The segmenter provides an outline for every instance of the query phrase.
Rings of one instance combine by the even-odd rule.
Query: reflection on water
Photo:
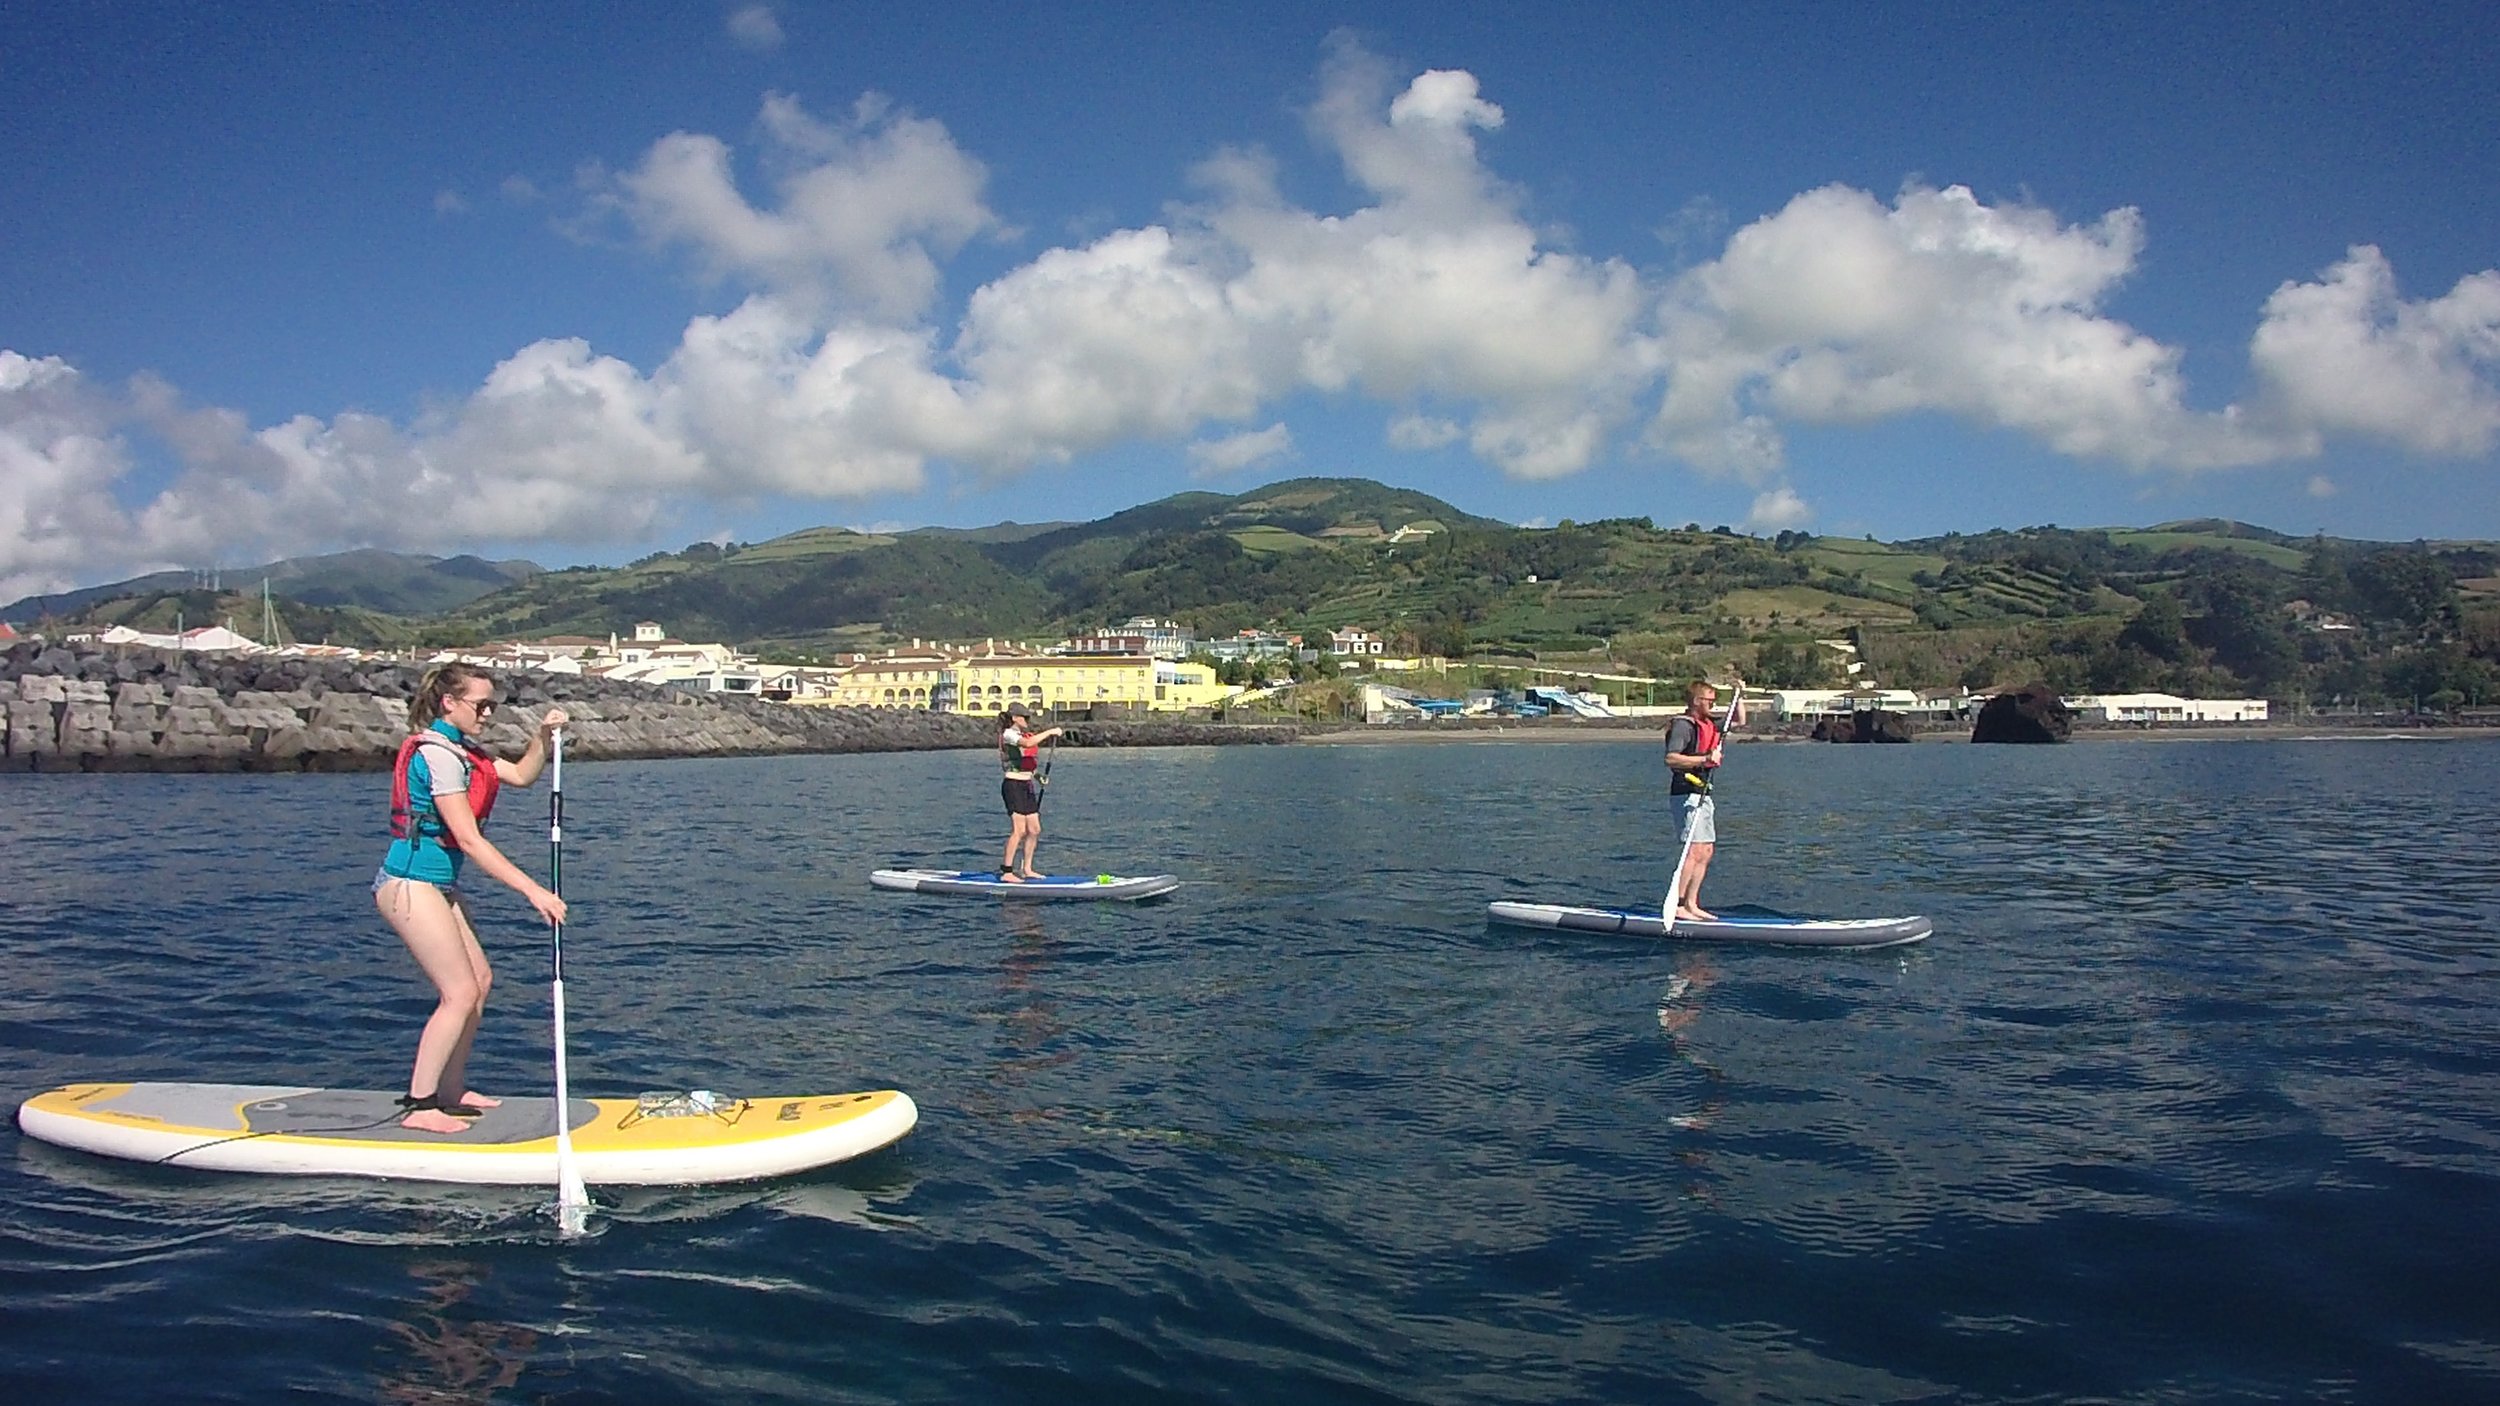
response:
[[[517,1385],[541,1338],[536,1331],[513,1324],[479,1320],[468,1303],[483,1272],[477,1265],[457,1261],[425,1260],[409,1264],[408,1271],[421,1288],[408,1316],[390,1325],[390,1335],[400,1349],[396,1362],[380,1371],[381,1400],[406,1403],[484,1402]]]
[[[1158,907],[933,901],[870,892],[866,872],[893,861],[980,862],[996,842],[995,784],[982,753],[583,766],[567,783],[567,991],[575,1087],[593,1095],[700,1086],[744,1095],[899,1086],[923,1108],[914,1136],[862,1163],[746,1188],[603,1188],[596,1236],[563,1242],[539,1192],[226,1177],[105,1162],[19,1141],[0,1165],[0,1376],[31,1401],[263,1400],[289,1389],[336,1400],[1645,1401],[2487,1399],[2500,1390],[2482,1267],[2500,1258],[2500,1057],[2489,1038],[2500,959],[2500,881],[2480,839],[2500,830],[2500,745],[2113,743],[2055,749],[1747,747],[1725,783],[1713,892],[1794,912],[1929,914],[1930,942],[1882,954],[1755,951],[1488,928],[1490,898],[1654,903],[1668,848],[1651,738],[1618,745],[1097,752],[1053,794],[1052,842],[1076,870],[1180,872],[1191,884]],[[363,899],[379,822],[369,777],[0,777],[0,1071],[20,1094],[76,1078],[187,1077],[381,1087],[399,1073],[427,998]],[[501,977],[477,1050],[483,1087],[533,1089],[548,1070],[544,939],[516,904],[483,897],[480,930]],[[234,815],[281,818],[236,846]]]
[[[1716,1198],[1708,1177],[1709,1163],[1705,1137],[1725,1106],[1726,1074],[1708,1060],[1692,1033],[1702,1013],[1704,994],[1717,982],[1718,972],[1706,950],[1689,948],[1678,956],[1676,972],[1668,979],[1657,1012],[1659,1027],[1666,1034],[1671,1051],[1699,1077],[1699,1091],[1689,1111],[1670,1116],[1669,1125],[1687,1135],[1675,1153],[1678,1163],[1691,1174],[1683,1192],[1686,1199],[1715,1208]]]

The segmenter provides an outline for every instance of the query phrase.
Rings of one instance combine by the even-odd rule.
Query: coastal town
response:
[[[394,656],[326,645],[261,643],[224,624],[160,634],[124,626],[67,633],[65,643],[201,654],[268,655],[427,664],[458,661],[496,670],[589,678],[702,694],[734,695],[802,708],[898,709],[981,716],[1022,704],[1052,716],[1094,718],[1209,717],[1273,702],[1291,693],[1295,665],[1327,663],[1330,674],[1352,682],[1345,719],[1376,725],[1425,723],[1444,718],[1661,718],[1681,711],[1684,680],[1524,664],[1518,689],[1448,687],[1453,661],[1435,656],[1389,654],[1382,633],[1355,627],[1306,635],[1259,629],[1206,639],[1174,620],[1140,616],[1051,642],[911,640],[880,651],[845,653],[823,664],[771,663],[730,644],[679,640],[660,621],[644,620],[602,638],[572,634]],[[1778,725],[1891,713],[1913,726],[1965,723],[2000,689],[1886,687],[1870,677],[1851,640],[1816,640],[1846,684],[1836,688],[1772,688],[1754,695],[1759,718]],[[2083,695],[2063,700],[2078,722],[2120,725],[2263,724],[2271,719],[2263,698],[2186,698],[2156,691]]]

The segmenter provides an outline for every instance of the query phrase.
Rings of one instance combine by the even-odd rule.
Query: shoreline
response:
[[[0,651],[0,772],[236,773],[376,771],[389,767],[408,731],[408,702],[423,671],[407,665],[21,645]],[[560,705],[569,713],[568,752],[577,761],[985,749],[997,745],[989,716],[923,710],[806,706],[561,675],[494,670],[504,707],[476,740],[499,755],[518,754],[544,709]],[[1068,747],[1276,745],[1295,740],[1305,725],[1115,718],[1069,721]]]
[[[2075,727],[2068,743],[2219,741],[2323,741],[2390,740],[2451,741],[2500,738],[2500,726],[2442,724],[2411,726],[2393,723],[2322,724],[2315,720],[2258,724],[2211,724]],[[1363,725],[1302,733],[1296,745],[1422,745],[1540,743],[1572,744],[1628,740],[1654,741],[1664,729],[1664,720],[1651,727],[1647,719],[1613,723],[1545,723],[1529,721],[1501,725],[1453,727],[1426,723]],[[1738,730],[1729,740],[1745,744],[1877,746],[1902,744],[1820,743],[1803,732],[1757,733]],[[1929,745],[1974,745],[1966,728],[1921,730],[1912,742]]]

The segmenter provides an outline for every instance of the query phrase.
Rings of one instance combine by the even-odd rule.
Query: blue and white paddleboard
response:
[[[1924,916],[1833,920],[1797,918],[1760,909],[1727,909],[1714,920],[1678,920],[1670,933],[1657,907],[1643,910],[1606,909],[1550,904],[1497,901],[1489,905],[1488,918],[1497,924],[1553,930],[1736,943],[1835,948],[1878,948],[1917,942],[1931,934],[1933,924]]]
[[[871,874],[872,885],[883,889],[930,894],[971,895],[1018,900],[1139,900],[1169,893],[1178,888],[1181,881],[1173,875],[1119,876],[1105,874],[1086,876],[1053,875],[1017,882],[1004,881],[995,871],[951,871],[928,869],[880,869]]]

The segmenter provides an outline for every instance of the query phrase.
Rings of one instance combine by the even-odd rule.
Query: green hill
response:
[[[0,619],[29,622],[51,617],[72,618],[98,604],[119,599],[213,589],[258,595],[264,578],[273,594],[311,605],[358,608],[390,614],[429,615],[448,610],[537,574],[543,569],[528,561],[490,561],[469,554],[447,558],[360,549],[328,555],[285,559],[253,566],[222,568],[215,572],[167,571],[71,592],[23,598],[0,609]]]
[[[2220,519],[2090,531],[2037,526],[1891,543],[1783,532],[1772,538],[1619,518],[1530,530],[1468,513],[1431,495],[1359,479],[1306,477],[1234,494],[1188,491],[1088,522],[874,533],[819,526],[758,543],[702,544],[617,566],[530,573],[442,608],[406,608],[405,580],[376,552],[361,578],[342,563],[280,595],[280,634],[370,645],[623,632],[652,619],[680,638],[725,640],[792,658],[918,639],[1051,638],[1140,615],[1175,618],[1208,638],[1249,627],[1374,629],[1396,649],[1619,672],[1687,673],[1735,664],[1781,687],[1839,682],[1837,653],[1816,640],[1849,640],[1884,682],[1927,685],[2048,680],[2072,691],[2116,689],[2478,699],[2500,672],[2500,544],[2384,544],[2296,538]],[[170,618],[257,620],[258,602],[158,589],[87,602],[83,618],[170,627]],[[477,584],[506,567],[466,558],[432,573]]]

